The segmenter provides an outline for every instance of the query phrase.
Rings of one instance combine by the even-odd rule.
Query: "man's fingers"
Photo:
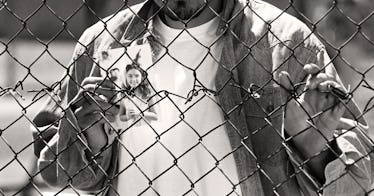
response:
[[[313,76],[317,74],[321,71],[319,66],[315,64],[306,64],[303,69],[306,73],[311,75]]]
[[[329,115],[338,117],[342,115],[342,114],[345,110],[344,104],[341,101],[338,96],[333,93],[333,89],[337,89],[342,92],[345,92],[344,88],[336,82],[332,80],[328,80],[321,82],[318,86],[318,91],[323,93],[319,97],[316,101],[321,103],[321,108],[319,108],[320,111],[324,110],[328,108],[330,108],[331,109],[327,112],[331,113]]]
[[[322,82],[319,86],[320,91],[328,92],[336,98],[344,100],[349,99],[349,95],[347,91],[343,86],[338,83],[334,81],[329,80],[329,81]]]
[[[115,88],[115,85],[113,80],[101,77],[88,77],[86,78],[82,81],[81,86],[84,86],[88,84],[96,84],[101,86],[102,87],[111,88]]]
[[[305,88],[309,90],[317,89],[319,87],[320,83],[324,82],[325,81],[329,81],[333,79],[334,78],[329,77],[327,74],[323,73],[320,73],[315,76],[310,76],[307,81],[306,84]]]
[[[114,69],[109,72],[110,79],[111,81],[115,81],[120,78],[120,73],[119,69]]]
[[[89,84],[84,86],[84,91],[82,91],[86,93],[90,92],[93,96],[95,95],[100,97],[102,95],[105,97],[101,97],[102,99],[109,101],[115,97],[118,93],[115,89],[111,88],[98,87],[97,85],[93,84]]]
[[[294,88],[291,80],[290,77],[289,73],[285,71],[282,71],[279,75],[279,79],[281,86],[288,90],[293,90]]]
[[[326,51],[322,50],[318,53],[317,60],[317,65],[321,68],[323,68],[325,65],[324,59],[325,53],[325,52]]]
[[[333,87],[338,88],[339,88],[339,86],[335,81],[329,80],[328,80],[321,82],[318,86],[318,90],[322,92],[331,92],[331,91]]]
[[[102,77],[101,72],[101,70],[99,64],[96,62],[95,62],[92,67],[90,73],[90,75],[88,76],[93,77]]]
[[[82,102],[81,106],[75,111],[75,114],[80,117],[82,117],[94,114],[102,113],[106,116],[110,115],[111,116],[115,116],[119,111],[119,107],[115,105],[106,103],[98,98],[93,98],[95,99],[89,98],[87,98],[92,100],[88,101]]]
[[[106,100],[107,101],[113,101],[118,93],[118,92],[115,87],[115,85],[111,79],[99,77],[89,77],[85,79],[84,79],[82,83],[82,88],[79,93],[86,92],[90,92],[96,95],[103,95],[102,99]],[[76,96],[81,96],[81,94],[80,94]]]
[[[81,86],[83,86],[89,84],[94,84],[102,82],[104,79],[103,77],[87,77],[82,81]]]
[[[322,70],[325,66],[324,58],[325,54],[325,52],[326,51],[322,50],[318,53],[317,60],[316,64],[312,63],[306,64],[303,69],[306,73],[312,76],[312,77],[317,75],[317,74],[321,72],[321,68]]]
[[[119,106],[114,104],[108,103],[104,101],[101,99],[96,98],[95,101],[96,105],[102,110],[104,110],[103,112],[113,115],[118,114],[119,112]],[[98,104],[100,105],[97,105]]]

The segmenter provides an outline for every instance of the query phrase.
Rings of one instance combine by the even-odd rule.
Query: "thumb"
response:
[[[320,71],[321,73],[320,67],[318,65],[314,64],[306,64],[303,69],[304,70],[306,74],[310,74],[312,76],[316,76]]]
[[[113,81],[117,81],[115,80],[119,79],[120,75],[120,73],[119,69],[112,69],[109,73],[110,79]]]
[[[287,90],[294,90],[294,87],[290,78],[290,76],[288,72],[284,71],[282,71],[279,75],[279,77],[280,85]]]
[[[317,65],[318,63],[319,68],[323,68],[325,65],[325,61],[324,63],[325,59],[324,61],[325,53],[325,52],[326,51],[322,50],[318,53],[317,61]]]
[[[101,74],[101,69],[98,63],[96,62],[94,62],[91,69],[90,74],[89,76],[92,77],[102,77]]]
[[[315,76],[322,71],[320,70],[323,69],[325,65],[324,58],[325,53],[324,50],[322,50],[318,53],[317,57],[317,61],[316,64],[310,63],[305,65],[303,69],[304,70],[306,74],[310,74],[311,76]]]

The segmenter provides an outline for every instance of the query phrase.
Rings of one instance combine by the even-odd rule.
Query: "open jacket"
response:
[[[323,195],[363,195],[365,191],[370,189],[373,177],[373,146],[371,141],[366,135],[367,128],[360,112],[354,102],[350,102],[345,116],[355,120],[357,125],[350,128],[337,130],[336,146],[339,157],[329,163],[325,169],[326,180],[322,185],[314,179],[307,166],[290,143],[285,140],[286,136],[283,129],[284,107],[289,95],[278,83],[278,74],[282,71],[288,71],[294,83],[305,81],[306,74],[302,71],[305,64],[318,62],[318,53],[325,48],[306,26],[295,18],[262,1],[225,0],[224,9],[220,16],[221,20],[217,33],[221,38],[224,46],[216,78],[217,96],[222,107],[226,121],[226,126],[239,175],[240,183],[236,188],[240,188],[244,196],[279,195],[318,195],[317,190],[323,188]],[[100,63],[100,56],[110,49],[126,46],[129,51],[133,45],[150,46],[152,57],[156,57],[161,48],[153,33],[152,18],[158,11],[152,0],[143,3],[126,9],[97,23],[85,31],[79,40],[73,56],[69,73],[65,75],[60,86],[56,87],[46,105],[36,116],[32,127],[35,140],[35,154],[39,157],[38,162],[42,177],[50,185],[60,187],[70,186],[82,190],[110,195],[115,195],[118,152],[118,140],[114,133],[103,128],[108,136],[108,145],[102,153],[97,156],[90,154],[86,141],[68,104],[76,94],[83,79],[89,75],[94,62]],[[325,61],[326,66],[324,70],[338,77],[327,55]],[[246,89],[256,92],[256,96],[252,96]]]

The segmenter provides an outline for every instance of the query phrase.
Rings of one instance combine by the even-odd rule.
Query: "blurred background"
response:
[[[140,0],[66,0],[62,1],[56,0],[8,0],[6,7],[0,11],[0,190],[0,195],[54,195],[56,190],[48,189],[38,177],[30,179],[35,172],[35,158],[33,151],[31,134],[29,130],[29,122],[45,101],[45,97],[32,101],[36,93],[30,91],[49,87],[64,75],[77,40],[85,29],[102,18],[111,14],[124,7],[124,4],[132,5],[143,1]],[[371,107],[373,107],[374,88],[374,3],[370,0],[293,0],[267,0],[271,3],[302,20],[316,33],[326,46],[345,84],[349,84],[355,98],[368,121],[374,126],[374,113]],[[9,88],[18,90],[22,96],[10,92]],[[72,191],[66,190],[66,194]],[[370,136],[374,135],[371,131]]]

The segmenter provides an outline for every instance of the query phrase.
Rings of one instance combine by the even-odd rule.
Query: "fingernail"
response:
[[[106,102],[108,102],[108,100],[105,96],[100,94],[99,97],[100,98],[104,100]]]
[[[331,85],[328,86],[332,94],[343,100],[345,100],[349,99],[350,96],[349,93],[347,93],[343,91],[338,88],[335,87]]]

